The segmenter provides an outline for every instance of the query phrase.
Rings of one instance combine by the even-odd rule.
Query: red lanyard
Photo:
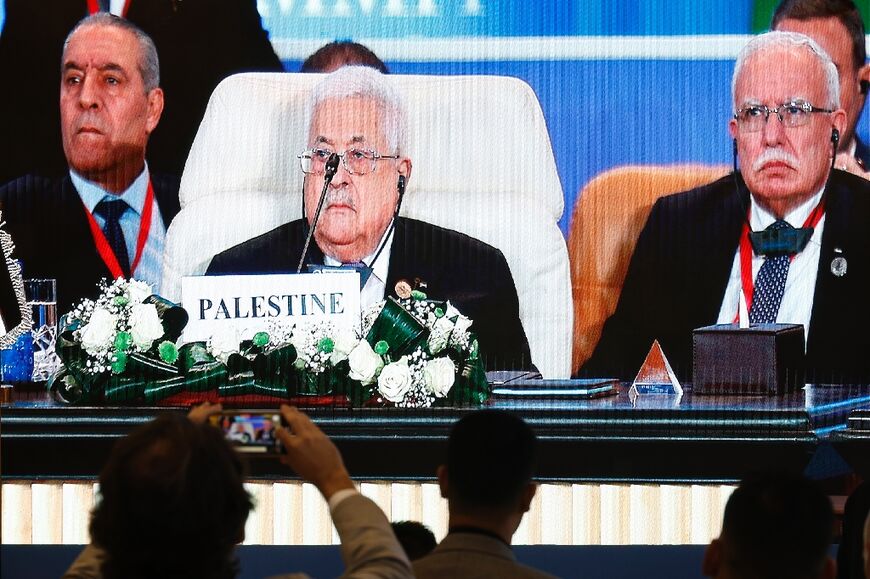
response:
[[[740,240],[740,265],[743,294],[747,305],[747,309],[751,308],[754,291],[754,283],[752,275],[752,258],[753,252],[749,237],[750,230],[749,223],[749,213],[743,227]],[[817,206],[813,210],[805,221],[802,227],[805,228],[810,227],[815,228],[818,224],[825,212],[825,197],[823,195]],[[738,312],[735,316],[735,324],[739,319],[739,312],[740,308],[738,303]],[[797,254],[791,254],[790,260],[794,259]]]
[[[98,0],[87,0],[88,11],[90,15],[94,14],[101,11]],[[125,0],[123,8],[121,14],[122,17],[126,17],[127,12],[129,7],[130,0]]]
[[[93,238],[98,252],[114,279],[124,277],[124,273],[113,250],[109,244],[102,230],[89,210],[85,208]],[[149,234],[152,217],[154,193],[152,184],[149,178],[146,197],[141,218],[135,256],[130,268],[130,276],[132,277],[138,265]]]

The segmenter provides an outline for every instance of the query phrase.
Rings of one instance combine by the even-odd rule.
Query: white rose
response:
[[[115,338],[117,318],[104,308],[99,307],[94,309],[88,322],[80,331],[82,347],[90,354],[95,355],[102,350],[108,349],[113,343]]]
[[[138,280],[129,280],[127,291],[127,296],[131,304],[140,304],[153,293],[152,290],[151,285],[146,282]]]
[[[360,382],[365,385],[373,383],[378,373],[383,366],[383,360],[372,348],[367,341],[363,339],[358,342],[348,355],[348,360],[350,368],[349,377]]]
[[[240,342],[238,333],[235,328],[227,327],[211,337],[208,343],[208,349],[211,355],[226,365],[229,355],[238,351]]]
[[[164,330],[155,305],[153,304],[143,304],[139,303],[132,307],[131,313],[129,321],[130,325],[130,333],[136,347],[141,351],[145,351],[151,348],[153,342],[163,336]]]
[[[353,330],[345,328],[338,331],[334,338],[334,348],[331,354],[330,360],[333,366],[345,360],[358,343],[359,339]]]
[[[400,359],[385,366],[378,377],[378,390],[383,397],[392,402],[401,402],[411,386],[412,380],[411,374],[406,357]]]
[[[441,352],[447,345],[452,331],[455,325],[445,316],[437,319],[432,328],[427,342],[430,351],[434,356]]]
[[[442,357],[426,362],[423,369],[424,382],[428,390],[434,395],[439,398],[445,397],[454,384],[456,371],[455,365],[451,359],[447,357]]]

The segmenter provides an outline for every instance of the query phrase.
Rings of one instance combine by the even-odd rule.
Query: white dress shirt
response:
[[[803,324],[806,338],[808,334],[820,256],[821,243],[825,220],[824,214],[816,226],[810,240],[805,248],[791,260],[789,268],[783,297],[776,319],[777,323]],[[740,249],[738,245],[717,321],[720,325],[733,323],[737,317],[739,300],[743,298],[740,261]],[[785,215],[785,220],[795,228],[800,228],[820,201],[823,189],[802,204]],[[760,206],[753,198],[750,202],[750,223],[753,231],[764,230],[778,218]],[[754,283],[765,257],[752,254],[752,278]],[[747,303],[747,312],[751,305]]]
[[[84,204],[102,230],[105,225],[105,220],[94,212],[96,205],[105,198],[112,199],[120,199],[126,202],[130,208],[126,210],[119,220],[125,239],[130,266],[135,258],[137,241],[150,177],[147,163],[143,171],[124,192],[119,195],[108,192],[70,169],[70,176],[73,184]],[[152,202],[151,222],[146,242],[138,265],[131,275],[136,279],[148,282],[155,294],[159,295],[163,253],[166,231],[160,211],[155,197]]]

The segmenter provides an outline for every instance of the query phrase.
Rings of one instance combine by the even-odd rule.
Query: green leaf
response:
[[[258,347],[262,348],[269,344],[270,338],[269,333],[261,331],[256,333],[253,338],[253,344]]]

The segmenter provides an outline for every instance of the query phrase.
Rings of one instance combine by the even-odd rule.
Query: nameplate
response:
[[[203,341],[228,329],[235,329],[242,338],[250,338],[255,332],[268,329],[271,321],[289,325],[319,321],[329,321],[339,326],[358,326],[360,322],[360,301],[359,274],[353,270],[330,275],[311,274],[238,275],[186,277],[182,278],[182,305],[189,315],[189,321],[183,333],[184,342]]]

